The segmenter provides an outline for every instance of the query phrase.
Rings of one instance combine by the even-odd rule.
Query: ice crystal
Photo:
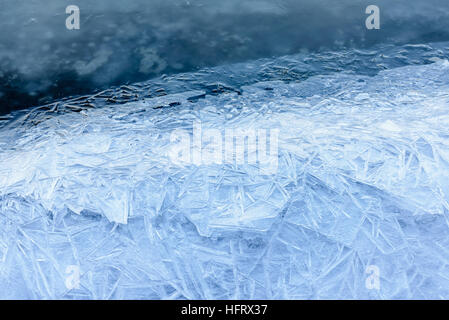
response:
[[[207,299],[427,298],[449,298],[449,204],[449,62],[436,59],[431,65],[408,66],[382,71],[374,76],[339,73],[313,76],[303,81],[261,81],[232,90],[220,84],[211,91],[189,90],[146,98],[126,103],[111,103],[100,108],[65,106],[73,111],[58,113],[56,109],[31,111],[3,126],[0,132],[0,298]],[[172,132],[182,129],[192,137],[194,122],[208,129],[279,130],[276,171],[268,173],[262,171],[259,163],[174,163],[169,155],[173,147]],[[71,265],[80,269],[79,285],[67,286]],[[373,265],[379,272],[378,288],[367,285]]]

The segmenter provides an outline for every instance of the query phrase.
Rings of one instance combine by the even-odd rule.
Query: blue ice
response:
[[[43,111],[29,111],[0,128],[0,298],[107,299],[385,299],[449,298],[449,61],[435,57],[430,64],[412,65],[380,71],[375,75],[339,72],[312,76],[303,81],[260,81],[218,94],[195,89],[128,102],[49,115]],[[174,143],[170,137],[175,130],[184,130],[192,138],[194,123],[201,123],[203,129],[279,130],[275,170],[268,173],[261,170],[260,163],[174,163],[169,156]]]

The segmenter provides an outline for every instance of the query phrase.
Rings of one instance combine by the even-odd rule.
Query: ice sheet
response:
[[[215,96],[202,91],[191,91],[48,116],[44,113],[31,113],[0,128],[0,298],[196,299],[449,298],[448,202],[449,198],[449,61],[436,59],[434,64],[385,70],[374,76],[335,73],[315,76],[301,82],[266,81],[244,86],[237,92],[229,90]],[[216,129],[224,138],[226,130],[279,130],[275,170],[265,172],[260,163],[175,163],[171,157],[176,142],[170,140],[177,129],[194,137],[194,125],[199,123],[203,130]],[[80,269],[80,282],[74,289],[66,284],[73,266]],[[379,271],[379,288],[367,285],[372,267]]]

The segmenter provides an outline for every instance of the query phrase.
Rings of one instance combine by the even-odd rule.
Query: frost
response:
[[[449,94],[448,63],[440,61],[433,64],[385,70],[374,76],[335,73],[315,76],[301,82],[268,81],[251,84],[234,91],[219,84],[213,93],[202,90],[190,90],[142,99],[124,104],[112,103],[99,108],[65,103],[66,112],[37,109],[7,123],[0,130],[0,298],[200,299],[433,298],[449,298],[448,206],[449,196]],[[193,136],[194,121],[209,129],[279,129],[277,170],[269,174],[259,170],[259,164],[175,164],[170,160],[171,132],[181,129]],[[81,272],[79,288],[66,288],[67,266],[78,266]],[[377,266],[380,272],[380,288],[373,290],[366,286],[368,266]]]

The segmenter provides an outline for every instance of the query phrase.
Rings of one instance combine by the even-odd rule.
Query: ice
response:
[[[334,73],[313,76],[303,81],[261,81],[243,86],[237,90],[224,89],[217,93],[191,89],[124,103],[110,103],[101,107],[83,106],[67,101],[29,111],[3,125],[0,130],[0,298],[111,299],[202,299],[449,298],[449,239],[448,235],[449,201],[449,61],[435,58],[436,63],[388,69],[373,75]],[[171,157],[175,143],[172,133],[181,130],[194,140],[195,123],[201,123],[202,130],[216,129],[224,138],[226,130],[270,130],[268,150],[273,143],[274,130],[279,130],[275,171],[264,171],[261,163],[175,163]],[[80,270],[80,283],[74,287],[66,285],[74,266]],[[372,267],[379,270],[379,288],[367,285]],[[249,138],[244,147],[255,147]],[[209,72],[220,73],[222,66]]]

